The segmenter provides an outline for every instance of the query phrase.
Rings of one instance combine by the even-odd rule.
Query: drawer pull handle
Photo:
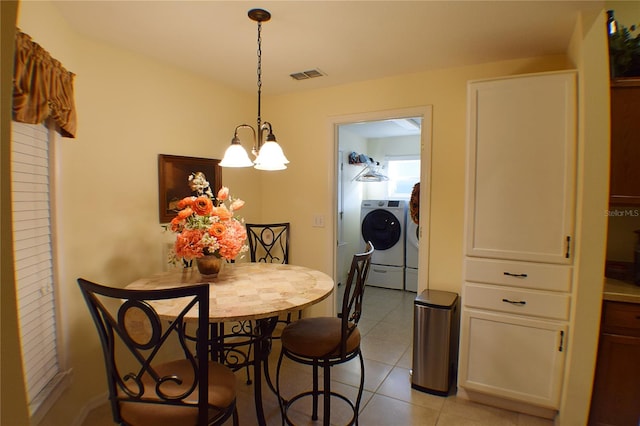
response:
[[[504,298],[503,297],[502,301],[508,303],[516,305],[525,305],[526,303],[526,301],[514,301]]]
[[[516,274],[508,272],[503,272],[504,275],[513,277],[522,278],[526,278],[527,276],[527,274],[526,273]]]

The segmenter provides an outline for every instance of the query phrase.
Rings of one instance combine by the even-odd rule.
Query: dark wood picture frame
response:
[[[175,204],[183,198],[195,194],[190,188],[188,179],[189,175],[196,172],[200,172],[204,173],[214,195],[214,197],[222,186],[221,169],[219,165],[220,160],[215,159],[159,154],[158,159],[159,199],[159,219],[160,223],[168,223],[176,216],[178,210]]]

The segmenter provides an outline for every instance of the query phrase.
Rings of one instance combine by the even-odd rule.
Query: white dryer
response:
[[[406,244],[405,251],[406,255],[405,266],[405,290],[415,292],[417,292],[418,284],[418,264],[419,242],[419,226],[409,217],[407,218],[406,235]]]
[[[406,232],[406,259],[405,266],[409,268],[418,268],[419,239],[419,229],[418,225],[409,217],[407,221]]]
[[[361,241],[363,249],[366,241],[371,241],[375,249],[372,260],[366,285],[397,289],[404,289],[405,235],[406,213],[407,205],[405,200],[363,200],[361,206]]]

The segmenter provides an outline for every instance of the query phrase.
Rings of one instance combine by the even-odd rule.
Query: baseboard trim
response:
[[[102,405],[108,402],[108,392],[105,392],[94,397],[89,400],[80,411],[70,426],[82,426],[90,412]]]
[[[457,396],[464,399],[499,408],[509,410],[543,418],[553,420],[557,417],[558,411],[553,409],[531,405],[526,403],[506,399],[458,387]]]

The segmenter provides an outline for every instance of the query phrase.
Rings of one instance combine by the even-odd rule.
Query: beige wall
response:
[[[168,236],[161,234],[157,219],[157,153],[221,158],[234,126],[253,117],[255,95],[239,93],[170,66],[84,38],[67,28],[49,2],[22,2],[17,25],[46,48],[76,75],[76,100],[79,112],[78,140],[61,140],[59,153],[60,247],[61,251],[60,294],[68,366],[74,369],[74,383],[51,411],[44,425],[69,425],[92,398],[104,393],[103,368],[95,363],[100,356],[98,342],[74,280],[79,276],[119,286],[163,268],[162,246]],[[333,233],[335,176],[332,118],[337,116],[426,105],[433,105],[432,156],[432,175],[430,251],[420,251],[429,266],[431,288],[460,292],[462,279],[461,270],[465,169],[466,82],[471,79],[571,68],[571,63],[562,56],[531,58],[421,73],[263,99],[263,109],[291,163],[287,172],[267,173],[248,170],[223,170],[223,182],[249,203],[244,217],[251,220],[290,220],[292,224],[292,262],[332,273],[335,242]],[[577,384],[583,385],[577,370],[568,375],[567,419],[583,419],[588,392],[574,392]],[[586,339],[576,339],[575,353],[587,352],[586,359],[578,364],[588,370],[594,350],[591,325],[582,331]],[[594,165],[584,168],[586,183],[602,179],[601,163],[587,151]],[[593,219],[594,227],[591,240],[597,244],[604,225]],[[325,228],[311,227],[314,213],[325,215]],[[587,300],[601,290],[585,286]],[[581,315],[588,316],[594,305],[589,299]],[[585,208],[599,205],[598,191],[593,202],[585,200]],[[605,122],[590,115],[596,130]],[[602,141],[595,135],[588,143],[596,147]]]
[[[0,203],[1,235],[0,278],[0,334],[1,338],[0,349],[0,424],[28,424],[28,412],[26,404],[25,386],[22,380],[22,367],[20,353],[10,349],[19,346],[18,328],[16,318],[16,296],[14,282],[11,205],[10,192],[10,140],[12,92],[12,76],[15,29],[15,21],[17,13],[17,2],[3,0],[0,4],[1,77],[1,100],[0,133],[1,137],[0,164],[1,199]]]

